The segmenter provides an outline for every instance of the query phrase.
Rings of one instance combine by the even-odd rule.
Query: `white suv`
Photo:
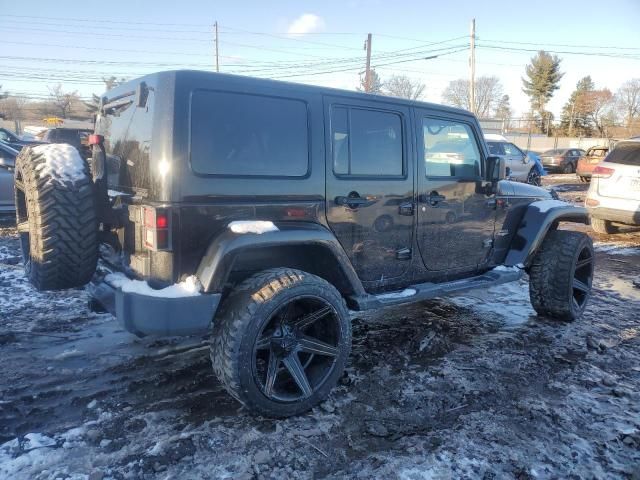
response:
[[[615,233],[616,229],[611,222],[633,225],[640,225],[640,138],[618,142],[615,147],[593,171],[591,184],[584,204],[590,212],[593,230],[599,233]]]

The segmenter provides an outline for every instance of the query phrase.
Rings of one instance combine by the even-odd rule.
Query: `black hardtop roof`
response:
[[[376,101],[395,104],[433,109],[460,115],[472,116],[471,112],[463,109],[433,103],[388,96],[371,94],[355,91],[267,79],[230,74],[193,70],[174,70],[154,73],[131,80],[108,91],[104,95],[109,101],[128,93],[134,93],[141,82],[146,81],[157,83],[163,83],[169,80],[183,81],[187,80],[194,83],[202,82],[203,87],[210,86],[212,82],[221,82],[226,83],[233,82],[235,87],[244,86],[249,88],[253,86],[272,86],[276,88],[286,87],[294,91],[301,92],[305,91],[329,95],[349,97],[365,101]]]

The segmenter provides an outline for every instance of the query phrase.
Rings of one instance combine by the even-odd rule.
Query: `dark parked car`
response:
[[[543,152],[540,156],[544,168],[549,172],[572,173],[576,172],[578,159],[585,154],[585,151],[581,149],[565,148],[567,149],[554,149]]]
[[[213,370],[226,390],[251,411],[272,416],[286,416],[304,412],[325,399],[343,373],[351,348],[350,312],[428,299],[517,280],[528,272],[531,303],[538,314],[569,322],[582,314],[590,294],[595,252],[587,234],[557,228],[560,222],[588,222],[587,210],[554,199],[553,193],[538,187],[505,180],[505,160],[489,154],[477,119],[469,111],[410,100],[215,73],[180,71],[149,75],[109,90],[103,98],[92,143],[91,169],[72,147],[55,145],[23,150],[16,164],[17,217],[27,276],[39,290],[73,288],[91,281],[92,307],[110,310],[129,331],[139,335],[177,335],[210,332]]]
[[[89,158],[91,155],[91,150],[87,142],[88,137],[93,131],[89,129],[70,128],[62,127],[55,128],[49,129],[43,134],[43,140],[48,143],[64,143],[72,146],[78,150],[84,158]]]
[[[596,146],[588,149],[586,153],[579,159],[576,170],[576,174],[580,179],[581,181],[586,182],[590,180],[594,169],[598,164],[604,160],[609,151],[609,146]]]
[[[7,144],[0,141],[0,214],[12,213],[15,212],[14,195],[14,176],[15,160],[19,152]]]
[[[24,140],[20,138],[13,132],[9,130],[4,128],[0,128],[0,142],[3,142],[13,148],[17,150],[21,150],[24,146],[41,144],[44,142],[33,140]]]

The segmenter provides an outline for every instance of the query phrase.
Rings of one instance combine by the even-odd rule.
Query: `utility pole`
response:
[[[371,73],[370,69],[371,55],[371,49],[372,35],[370,32],[365,43],[365,47],[367,54],[366,59],[365,82],[365,92],[371,92]]]
[[[469,61],[470,69],[469,96],[470,107],[470,111],[475,114],[475,48],[475,18],[473,18],[471,22],[470,35],[470,57]]]
[[[218,27],[218,23],[216,20],[214,24],[215,40],[215,56],[216,72],[219,72],[219,42]]]

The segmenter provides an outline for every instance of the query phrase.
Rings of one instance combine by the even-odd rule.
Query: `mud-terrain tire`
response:
[[[591,220],[591,226],[593,230],[597,233],[604,234],[613,234],[618,232],[618,228],[613,225],[611,221],[601,219],[592,217]]]
[[[529,281],[530,301],[535,311],[540,315],[563,321],[572,321],[580,317],[583,313],[591,293],[595,257],[592,241],[588,235],[578,232],[557,230],[548,233],[536,254],[529,269]]]
[[[263,271],[241,282],[224,301],[214,323],[211,344],[211,357],[214,373],[228,392],[245,406],[251,413],[274,417],[287,417],[305,412],[326,398],[342,374],[351,349],[351,323],[345,303],[339,292],[325,280],[303,271],[285,268],[277,268]],[[312,345],[314,353],[308,353],[308,340],[323,341]],[[294,377],[292,371],[300,372],[307,382],[301,381],[299,373]],[[296,345],[296,338],[305,340],[304,349],[301,341]],[[320,336],[320,332],[331,333],[324,338]],[[315,348],[326,349],[324,353],[316,352]],[[269,372],[273,372],[273,380],[269,382]]]
[[[82,286],[89,282],[95,270],[98,256],[98,229],[92,179],[87,162],[79,156],[72,146],[51,144],[34,147],[24,147],[16,159],[15,182],[15,200],[18,229],[26,275],[38,290],[56,290]],[[49,160],[53,154],[60,156],[68,154],[76,167],[73,172],[64,170],[64,165]]]

